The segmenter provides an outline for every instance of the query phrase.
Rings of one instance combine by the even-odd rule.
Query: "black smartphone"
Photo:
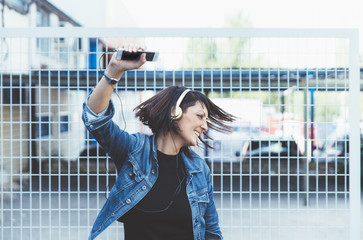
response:
[[[131,52],[126,51],[123,49],[118,49],[117,52],[116,59],[119,60],[129,60],[134,61],[139,59],[142,53],[146,53],[146,61],[157,61],[158,57],[158,52],[143,51]]]

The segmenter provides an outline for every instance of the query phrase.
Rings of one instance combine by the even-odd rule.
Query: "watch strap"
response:
[[[105,70],[104,75],[105,79],[107,80],[109,84],[113,85],[117,84],[120,79],[112,78],[108,76],[107,75]]]

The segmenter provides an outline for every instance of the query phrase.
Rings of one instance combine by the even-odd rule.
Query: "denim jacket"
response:
[[[114,106],[111,100],[108,108],[102,116],[95,115],[88,107],[86,103],[83,104],[83,111],[82,118],[86,127],[92,134],[98,142],[111,157],[116,165],[118,175],[114,185],[111,190],[109,196],[97,217],[95,221],[89,237],[90,240],[97,236],[111,224],[135,206],[139,201],[145,197],[154,184],[158,176],[157,148],[155,135],[149,136],[141,133],[131,134],[124,132],[111,120],[114,114]],[[187,196],[190,204],[192,215],[193,234],[195,240],[212,239],[222,239],[222,236],[218,221],[218,216],[213,198],[213,188],[212,190],[210,171],[204,160],[199,157],[196,153],[192,152],[192,158],[187,157],[185,154],[181,153],[185,166],[187,174],[186,189]]]

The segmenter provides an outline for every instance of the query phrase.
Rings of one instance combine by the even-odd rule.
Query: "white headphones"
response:
[[[171,116],[172,120],[176,120],[180,118],[181,118],[183,112],[182,111],[182,110],[179,105],[180,105],[183,99],[188,92],[192,90],[188,89],[186,89],[180,96],[177,101],[176,104],[176,106],[172,109]]]

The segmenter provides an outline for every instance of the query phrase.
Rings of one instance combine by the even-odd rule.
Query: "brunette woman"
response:
[[[154,239],[163,240],[222,239],[222,235],[218,221],[218,216],[213,198],[210,171],[205,161],[189,148],[201,142],[205,144],[202,137],[211,128],[221,132],[230,132],[231,128],[226,124],[233,121],[234,117],[215,105],[210,99],[200,92],[191,90],[184,87],[172,86],[161,91],[135,108],[136,114],[140,121],[151,129],[153,134],[149,136],[142,133],[130,134],[122,130],[112,120],[114,113],[114,105],[110,99],[116,84],[125,71],[139,68],[146,62],[145,54],[141,55],[140,59],[132,61],[117,60],[114,53],[103,77],[91,93],[85,103],[82,118],[87,128],[111,157],[117,167],[117,178],[107,200],[95,221],[89,239],[93,239],[112,223],[117,220],[124,222],[125,240],[148,240]],[[126,49],[131,52],[140,48]]]

